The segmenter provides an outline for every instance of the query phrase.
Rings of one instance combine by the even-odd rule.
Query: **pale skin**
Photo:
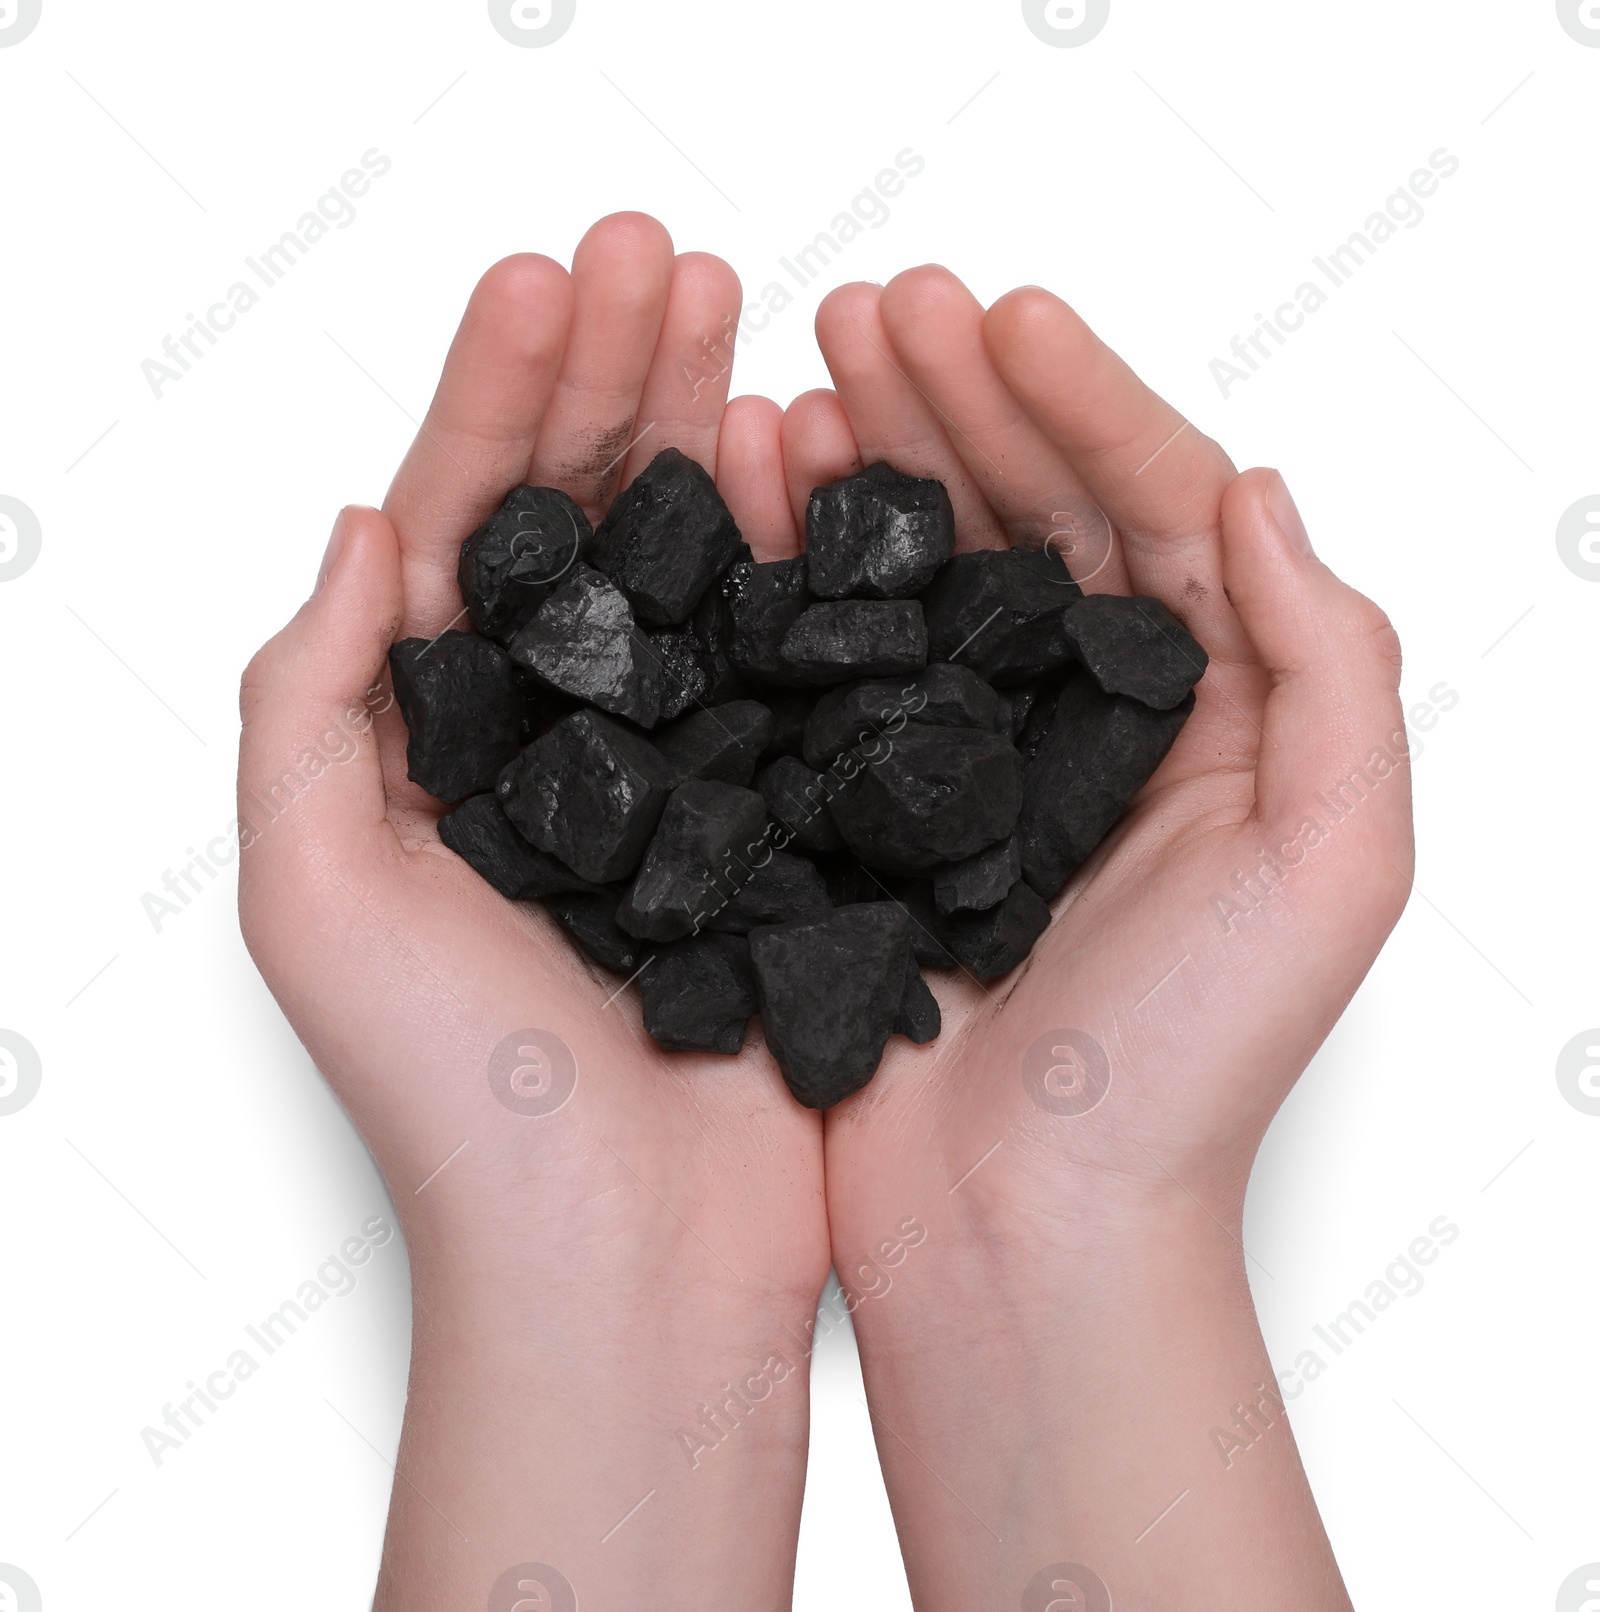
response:
[[[1140,383],[1056,296],[1025,287],[986,310],[944,269],[838,290],[821,307],[817,335],[837,391],[728,402],[727,337],[741,294],[728,265],[674,248],[655,221],[627,213],[597,223],[566,268],[531,254],[497,264],[475,290],[428,416],[380,511],[344,510],[314,595],[245,674],[241,790],[258,798],[332,723],[355,729],[395,637],[437,634],[460,614],[454,559],[461,540],[518,480],[563,486],[594,515],[662,446],[676,445],[710,469],[759,559],[798,552],[808,490],[877,457],[949,484],[964,547],[1059,540],[1091,589],[1160,596],[1211,652],[1194,717],[1124,825],[1070,884],[1031,962],[989,987],[934,974],[945,1029],[930,1048],[894,1040],[871,1087],[823,1117],[795,1105],[755,1032],[738,1059],[661,1054],[643,1033],[634,994],[582,960],[543,913],[504,901],[437,841],[438,805],[405,780],[404,730],[392,708],[246,848],[240,881],[244,933],[270,987],[372,1150],[403,1219],[416,1291],[412,1380],[378,1594],[378,1612],[481,1605],[506,1567],[535,1560],[560,1568],[584,1604],[774,1609],[789,1605],[807,1441],[805,1331],[831,1262],[857,1294],[882,1285],[857,1269],[875,1251],[895,1280],[854,1316],[886,1479],[918,1609],[1014,1606],[1041,1567],[1083,1562],[1128,1606],[1331,1611],[1349,1605],[1283,1415],[1227,1467],[1208,1434],[1271,1382],[1238,1243],[1245,1182],[1267,1123],[1369,967],[1408,893],[1412,841],[1394,636],[1380,611],[1317,561],[1275,472],[1244,473]],[[485,1076],[498,1043],[531,1026],[559,1034],[580,1071],[570,1100],[534,1119],[508,1112]],[[1094,1038],[1112,1071],[1104,1101],[1076,1116],[1039,1106],[1021,1073],[1028,1048],[1066,1028]],[[1400,756],[1337,823],[1314,801],[1377,751]],[[728,1383],[750,1407],[712,1443],[700,1415]],[[928,1230],[913,1250],[884,1252],[908,1217]],[[1054,1061],[1049,1094],[1075,1089],[1069,1058]],[[1259,875],[1263,846],[1288,873]]]

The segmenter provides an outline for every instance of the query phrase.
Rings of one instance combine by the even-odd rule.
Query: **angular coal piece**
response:
[[[940,919],[940,937],[963,965],[984,983],[1013,970],[1026,958],[1052,918],[1047,904],[1025,881],[1019,880],[1001,903],[984,912],[962,914]]]
[[[842,908],[811,922],[755,929],[749,941],[765,1038],[792,1093],[804,1106],[819,1109],[831,1106],[863,1087],[876,1071],[904,995],[908,928],[905,916],[897,906],[883,902]]]
[[[993,907],[1003,900],[1021,876],[1020,850],[1013,836],[964,861],[940,866],[934,873],[933,888],[936,910],[943,916],[965,911],[980,912]]]
[[[897,878],[889,881],[889,896],[908,914],[909,936],[915,959],[921,967],[938,971],[952,971],[960,967],[959,960],[939,936],[946,921],[936,910],[931,884],[921,879]]]
[[[782,756],[801,756],[804,732],[816,699],[816,694],[765,688],[760,696],[774,716],[774,732],[759,760],[762,765]]]
[[[798,617],[783,638],[778,657],[788,681],[808,686],[825,686],[864,677],[914,671],[924,667],[928,658],[927,638],[920,605],[913,600],[849,601],[811,605]]]
[[[948,492],[940,481],[906,476],[879,461],[858,474],[812,492],[806,515],[806,551],[810,561],[811,589],[818,598],[835,599],[857,596],[881,599],[905,599],[923,590],[952,553],[956,534]]]
[[[785,561],[758,563],[751,558],[740,558],[730,567],[722,583],[721,594],[726,601],[732,624],[729,652],[734,667],[766,681],[787,681],[787,675],[778,655],[779,646],[796,619],[813,602],[807,588],[807,559],[802,555]]]
[[[1009,714],[1000,696],[967,667],[939,662],[905,679],[859,682],[828,691],[819,698],[808,721],[803,754],[812,766],[824,768],[849,749],[899,732],[908,721],[937,726],[979,728],[1009,734]]]
[[[1064,631],[1062,610],[1084,597],[1059,556],[1049,551],[1013,549],[962,554],[950,559],[923,597],[932,660],[950,660],[969,666],[998,687],[1026,681],[1069,660],[1071,653]]]
[[[827,915],[833,908],[821,873],[810,860],[781,851],[771,851],[768,860],[756,867],[752,876],[705,926],[710,929],[743,935],[760,926],[805,921]]]
[[[753,874],[752,858],[764,855],[765,803],[755,792],[725,783],[690,779],[672,792],[630,891],[617,912],[617,922],[628,932],[656,941],[671,941],[692,934],[726,905],[729,897]]]
[[[649,728],[659,720],[662,691],[661,662],[635,623],[626,599],[601,572],[581,562],[511,640],[509,651],[513,659],[556,690]]]
[[[900,734],[840,759],[839,772],[860,764],[832,802],[831,813],[848,847],[868,866],[902,874],[930,868],[938,863],[964,860],[1013,833],[1023,798],[1022,758],[1009,740],[990,732],[909,724]]]
[[[567,893],[594,893],[599,888],[571,872],[561,861],[531,845],[509,821],[493,792],[474,796],[438,820],[440,839],[509,900],[530,900],[548,895]]]
[[[524,743],[531,714],[526,685],[504,650],[486,638],[459,631],[446,631],[434,639],[408,638],[395,643],[388,652],[395,697],[409,730],[407,757],[409,778],[442,802],[454,802],[493,787],[500,771]]]
[[[788,832],[797,848],[811,852],[838,851],[844,844],[827,804],[832,793],[839,785],[839,779],[813,769],[797,757],[783,756],[755,776],[754,787],[763,797],[773,820]]]
[[[653,734],[653,742],[667,760],[675,786],[692,777],[740,785],[749,785],[759,754],[772,734],[773,720],[770,712],[760,702],[745,700],[697,710]]]
[[[478,633],[505,642],[532,615],[586,551],[593,537],[589,521],[579,506],[566,494],[555,488],[519,486],[510,490],[498,511],[463,542],[458,565],[458,583],[472,625]]]
[[[614,916],[621,889],[612,889],[596,894],[573,893],[545,896],[541,903],[583,953],[601,966],[619,974],[632,975],[650,953],[650,946],[618,927]]]
[[[504,769],[496,786],[497,799],[516,828],[533,844],[555,856],[582,877],[595,883],[610,883],[634,873],[655,830],[670,792],[670,771],[663,757],[649,741],[595,711],[581,710],[559,721]]]
[[[737,1054],[742,1048],[748,1021],[756,1010],[756,993],[747,940],[733,934],[699,934],[659,948],[639,979],[645,1030],[666,1050]]]
[[[1114,824],[1163,760],[1194,706],[1193,695],[1169,711],[1158,711],[1126,696],[1105,694],[1086,677],[1065,684],[1037,753],[1026,769],[1023,806],[1016,829],[1025,880],[1043,897],[1051,900]]]
[[[901,1001],[895,1017],[892,1033],[903,1035],[916,1044],[925,1045],[937,1038],[942,1029],[942,1019],[939,1005],[921,973],[915,956],[908,948],[906,972]]]
[[[1064,620],[1064,633],[1077,659],[1104,693],[1128,695],[1155,709],[1170,710],[1187,695],[1206,670],[1208,655],[1177,618],[1158,599],[1101,594],[1087,597],[1071,607]]]
[[[699,706],[719,705],[744,694],[746,677],[733,666],[729,652],[734,630],[728,604],[717,588],[710,588],[695,608],[688,622],[679,627],[646,631],[647,645],[660,661],[662,674],[661,721],[670,721]]]
[[[676,449],[664,449],[617,497],[598,529],[590,549],[590,561],[623,591],[639,620],[668,626],[685,622],[715,578],[734,560],[741,541],[739,531],[710,474]]]

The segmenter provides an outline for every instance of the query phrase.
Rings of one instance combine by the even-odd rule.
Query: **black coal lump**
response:
[[[739,935],[703,933],[660,947],[639,977],[645,1030],[666,1050],[737,1054],[742,1048],[749,1019],[756,1011],[756,994],[747,941]]]
[[[1051,551],[1012,549],[958,554],[947,563],[922,597],[932,660],[956,660],[998,686],[1024,682],[1070,659],[1062,611],[1084,597],[1060,558]]]
[[[780,850],[764,851],[768,859],[756,866],[752,876],[706,924],[710,929],[745,935],[754,927],[808,920],[826,915],[833,907],[821,873],[812,861]]]
[[[617,497],[599,527],[590,548],[590,562],[612,579],[626,596],[639,620],[669,626],[685,622],[715,578],[733,561],[741,543],[739,531],[711,476],[697,463],[672,447],[663,450]]]
[[[892,903],[880,902],[837,909],[824,919],[753,930],[749,941],[765,1038],[792,1093],[803,1106],[821,1110],[839,1102],[864,1086],[876,1071],[904,995],[908,928],[905,914]]]
[[[1101,594],[1087,597],[1071,608],[1064,620],[1065,635],[1079,663],[1104,693],[1127,695],[1155,709],[1168,710],[1179,704],[1203,675],[1209,656],[1176,617],[1158,599]]]
[[[449,630],[432,639],[408,638],[395,643],[388,652],[395,697],[409,730],[407,757],[409,778],[442,802],[455,802],[493,787],[502,768],[514,757],[526,737],[529,708],[526,686],[506,652],[490,640],[467,632]]]
[[[908,476],[879,461],[856,475],[812,491],[806,515],[806,550],[810,565],[811,590],[818,598],[835,599],[857,596],[881,599],[905,599],[920,592],[954,551],[955,521],[946,488],[939,481]]]
[[[598,887],[574,874],[560,860],[530,844],[512,824],[492,792],[474,796],[438,820],[440,839],[504,896],[513,900],[529,900],[552,894],[594,892]]]
[[[734,667],[766,681],[785,682],[786,672],[779,659],[779,646],[796,619],[813,602],[807,590],[807,559],[802,555],[788,560],[760,563],[743,556],[730,567],[720,587],[732,623],[729,653]]]
[[[824,686],[862,678],[919,670],[928,660],[927,636],[920,605],[915,600],[850,600],[812,605],[797,618],[782,640],[778,657],[788,681],[809,686]]]
[[[615,910],[621,893],[619,889],[595,893],[568,893],[546,896],[540,902],[578,947],[597,964],[616,973],[632,975],[651,952],[647,944],[622,930],[615,921]]]
[[[505,641],[536,611],[562,577],[584,556],[593,534],[585,512],[566,494],[555,488],[519,486],[510,490],[498,511],[463,542],[458,565],[458,583],[472,625],[479,634]]]
[[[908,917],[910,941],[916,960],[921,967],[941,971],[951,971],[960,967],[959,961],[937,934],[945,920],[937,913],[931,884],[922,879],[900,877],[887,880],[888,896],[903,908]]]
[[[904,873],[930,868],[939,863],[966,859],[1014,832],[1023,798],[1023,769],[1020,754],[1008,740],[990,732],[912,724],[881,746],[889,752],[867,762],[870,749],[857,752],[839,762],[841,771],[854,762],[859,769],[843,784],[830,809],[847,846],[869,867]]]
[[[840,781],[832,775],[812,768],[796,756],[782,756],[756,775],[753,785],[765,801],[773,821],[787,831],[795,845],[808,852],[838,851],[844,843],[827,805],[833,791]]]
[[[759,756],[771,735],[774,720],[765,706],[755,701],[744,700],[696,710],[654,733],[651,738],[671,768],[674,786],[692,777],[748,786]]]
[[[648,647],[660,662],[662,677],[661,721],[670,721],[697,706],[722,704],[745,693],[746,678],[733,666],[729,653],[732,636],[732,621],[728,605],[717,588],[706,592],[686,623],[676,628],[646,630],[645,635]]]
[[[555,856],[582,877],[598,884],[626,878],[636,870],[668,799],[670,774],[665,760],[648,740],[598,712],[581,710],[560,720],[504,769],[496,787],[497,798],[515,826],[532,843]]]
[[[1001,903],[983,912],[961,914],[940,919],[940,937],[961,963],[984,983],[1010,972],[1026,958],[1050,922],[1050,910],[1044,901],[1025,881],[1019,880]]]
[[[934,871],[933,888],[936,910],[944,915],[968,911],[985,911],[1001,902],[1021,876],[1021,856],[1016,840],[1013,836],[963,861],[940,866]]]
[[[861,682],[830,690],[818,699],[807,724],[803,753],[808,763],[822,769],[848,750],[897,733],[911,720],[929,725],[985,729],[1009,735],[1009,713],[1000,696],[967,667],[940,662],[905,678]]]
[[[659,720],[662,691],[662,664],[635,622],[627,601],[601,572],[581,562],[513,637],[508,650],[515,661],[558,691],[649,728]]]
[[[694,933],[725,907],[732,894],[753,874],[753,860],[764,855],[765,803],[754,791],[724,783],[692,779],[673,790],[629,893],[617,912],[617,922],[629,932],[654,941],[670,941]]]
[[[1163,760],[1193,708],[1193,694],[1169,711],[1158,711],[1126,696],[1105,694],[1085,677],[1065,684],[1039,747],[1025,774],[1023,805],[1016,829],[1025,880],[1043,897],[1051,900],[1110,829]]]
[[[941,1011],[938,1002],[922,975],[915,956],[908,945],[905,977],[901,1000],[891,1032],[902,1035],[918,1045],[925,1045],[938,1038],[942,1027]]]
[[[761,699],[774,716],[774,732],[759,760],[762,765],[782,756],[801,756],[805,729],[816,698],[815,693],[773,689],[762,690]]]

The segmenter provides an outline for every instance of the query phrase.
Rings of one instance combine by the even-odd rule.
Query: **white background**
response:
[[[0,1554],[38,1580],[46,1608],[352,1608],[370,1595],[401,1409],[408,1323],[404,1257],[397,1241],[159,1471],[138,1435],[385,1201],[379,1178],[246,959],[225,883],[154,933],[140,897],[231,820],[238,671],[307,593],[336,507],[382,497],[477,273],[515,249],[569,255],[593,218],[629,206],[661,216],[679,244],[727,256],[753,296],[904,147],[927,159],[892,209],[741,353],[736,387],[787,399],[824,379],[809,317],[827,288],[937,258],[988,300],[1019,281],[1051,285],[1241,463],[1281,466],[1327,560],[1390,610],[1405,640],[1409,705],[1444,683],[1457,701],[1417,734],[1418,894],[1377,968],[1272,1130],[1251,1193],[1245,1240],[1269,1346],[1284,1368],[1439,1215],[1460,1227],[1458,1240],[1291,1408],[1310,1474],[1358,1606],[1554,1606],[1561,1581],[1600,1554],[1593,1213],[1600,1127],[1557,1089],[1557,1053],[1600,1018],[1596,955],[1594,584],[1557,555],[1561,513],[1599,490],[1595,210],[1600,52],[1568,37],[1551,0],[1358,0],[1335,8],[1260,0],[1113,0],[1109,26],[1079,49],[1041,43],[1013,0],[814,0],[806,6],[578,0],[576,24],[549,48],[517,49],[492,29],[482,0],[236,5],[46,0],[38,29],[0,56],[0,490],[37,514],[41,557],[0,589],[7,812],[0,1022],[39,1050],[42,1090],[0,1124]],[[821,1353],[797,1604],[884,1610],[907,1604],[848,1341]],[[139,368],[373,146],[394,166],[333,233],[158,402]],[[1442,147],[1461,169],[1289,343],[1226,401],[1207,367]]]

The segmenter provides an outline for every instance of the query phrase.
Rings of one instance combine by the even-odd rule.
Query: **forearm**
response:
[[[1009,1249],[959,1240],[908,1263],[882,1304],[862,1304],[855,1319],[881,1456],[918,1612],[1025,1605],[1025,1612],[1102,1612],[1089,1577],[1041,1573],[1054,1564],[1078,1563],[1103,1582],[1115,1604],[1152,1609],[1331,1612],[1350,1606],[1303,1473],[1254,1316],[1239,1249],[1209,1216],[1185,1199],[1171,1205],[1139,1235],[1121,1234],[1069,1257],[1025,1258]]]

